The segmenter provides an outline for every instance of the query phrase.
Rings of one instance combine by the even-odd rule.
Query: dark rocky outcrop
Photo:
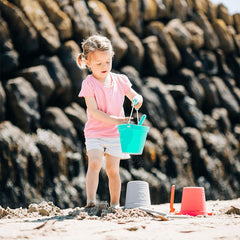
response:
[[[231,15],[223,4],[216,5],[207,0],[130,0],[102,1],[92,0],[0,0],[0,205],[13,207],[26,206],[33,202],[52,201],[61,208],[83,206],[86,200],[85,179],[87,160],[83,130],[87,118],[84,100],[78,98],[79,89],[88,72],[77,67],[76,57],[81,50],[81,42],[90,35],[100,32],[110,38],[114,48],[113,71],[125,74],[129,77],[135,90],[143,95],[144,102],[139,115],[146,112],[147,118],[145,123],[150,129],[142,156],[132,155],[130,160],[121,161],[120,172],[122,183],[121,205],[124,205],[127,182],[133,180],[143,180],[149,183],[152,203],[157,204],[169,201],[171,185],[176,184],[175,201],[180,201],[182,188],[186,186],[201,186],[205,188],[207,199],[227,199],[239,197],[240,189],[240,27],[240,13]],[[103,168],[100,174],[98,193],[98,200],[109,200],[107,176]],[[129,100],[124,103],[126,114],[130,114],[131,106]]]

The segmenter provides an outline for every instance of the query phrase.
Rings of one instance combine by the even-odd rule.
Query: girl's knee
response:
[[[115,177],[119,176],[119,172],[118,168],[114,168],[113,167],[109,168],[106,168],[106,172],[109,178],[110,177]]]
[[[89,168],[94,171],[100,171],[101,169],[102,163],[102,159],[100,158],[91,158],[90,160],[89,158],[88,167]]]

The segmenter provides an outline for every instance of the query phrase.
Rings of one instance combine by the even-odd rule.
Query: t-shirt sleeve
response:
[[[121,74],[120,77],[121,75],[121,84],[125,95],[126,94],[127,94],[132,86],[132,84],[129,79],[126,75]]]
[[[90,81],[85,80],[82,82],[82,86],[80,91],[78,97],[93,96],[94,96],[94,92],[92,87],[90,83],[88,82]]]

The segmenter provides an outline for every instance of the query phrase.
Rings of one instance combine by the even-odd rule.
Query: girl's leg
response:
[[[119,173],[120,158],[112,156],[108,154],[106,154],[106,172],[108,176],[109,182],[110,200],[110,206],[114,206],[119,205],[120,194],[121,190],[121,181]]]
[[[88,156],[88,168],[86,176],[86,186],[87,200],[87,204],[89,204],[91,202],[96,203],[96,194],[98,186],[99,180],[99,173],[101,169],[102,163],[103,153],[101,150],[93,149],[94,150],[89,150],[87,154]]]

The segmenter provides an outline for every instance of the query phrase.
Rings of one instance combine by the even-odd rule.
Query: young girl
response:
[[[88,160],[88,168],[86,176],[86,183],[87,203],[86,207],[94,207],[96,203],[96,194],[98,186],[99,175],[102,165],[102,161],[104,154],[106,161],[106,172],[109,180],[110,206],[114,208],[119,206],[119,202],[121,187],[121,182],[119,172],[120,159],[127,159],[130,155],[122,153],[117,125],[128,123],[129,118],[124,115],[123,105],[125,96],[131,101],[136,98],[137,102],[136,109],[141,107],[143,100],[142,96],[132,89],[132,85],[126,75],[111,73],[112,64],[112,60],[114,53],[110,40],[104,36],[98,35],[93,35],[82,43],[83,52],[77,58],[77,62],[80,68],[84,68],[87,66],[92,73],[82,83],[82,87],[78,97],[84,97],[86,103],[88,120],[85,126],[84,132],[86,140],[86,145]]]

